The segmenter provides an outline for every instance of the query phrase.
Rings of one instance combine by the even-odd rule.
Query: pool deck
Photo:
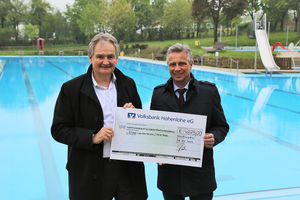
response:
[[[286,188],[270,190],[252,192],[248,192],[235,194],[223,195],[216,195],[214,196],[214,200],[262,200],[299,200],[300,198],[300,189],[299,187],[295,187],[293,188]]]
[[[265,74],[266,72],[266,70],[264,69],[256,69],[258,70],[252,69],[237,69],[231,68],[233,69],[227,68],[221,68],[208,66],[192,65],[196,68],[203,69],[216,70],[220,71],[233,73],[246,74]],[[293,70],[295,69],[288,70],[284,69],[286,70],[281,70],[277,72],[273,72],[273,74],[300,74],[300,70]]]
[[[252,69],[241,69],[231,68],[233,69],[227,68],[221,68],[217,67],[207,66],[198,65],[194,64],[193,66],[194,68],[211,70],[215,70],[225,72],[243,74],[264,74],[266,73],[265,69],[256,69],[258,70]],[[273,74],[300,74],[300,70],[293,70],[295,69],[288,70],[284,69],[277,72],[273,72]],[[166,61],[155,60],[142,58],[136,57],[137,58],[131,57],[123,57],[127,59],[132,59],[139,60],[155,62],[163,64],[166,64]]]

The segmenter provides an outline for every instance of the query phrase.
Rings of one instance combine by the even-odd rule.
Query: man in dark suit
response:
[[[196,80],[191,72],[193,61],[192,53],[190,49],[187,45],[175,44],[168,49],[167,54],[167,62],[171,78],[164,84],[157,86],[154,90],[151,102],[151,110],[171,111],[185,113],[207,115],[206,133],[203,137],[204,141],[203,163],[201,168],[175,165],[163,164],[158,164],[158,188],[163,191],[164,200],[184,200],[185,197],[189,196],[191,200],[211,200],[213,196],[213,192],[217,187],[216,183],[213,156],[213,147],[225,139],[229,128],[225,118],[224,113],[220,101],[220,97],[216,86],[212,83]]]
[[[117,200],[143,200],[147,199],[147,193],[143,163],[139,162],[119,161],[109,159],[110,149],[110,141],[114,134],[112,127],[114,119],[114,113],[117,106],[127,108],[142,108],[141,101],[134,81],[116,68],[118,57],[119,49],[117,41],[112,35],[100,33],[91,40],[88,51],[90,66],[87,73],[73,79],[63,84],[56,103],[51,131],[53,138],[59,142],[68,145],[68,156],[67,167],[69,178],[69,196],[71,200],[110,200],[114,198]]]

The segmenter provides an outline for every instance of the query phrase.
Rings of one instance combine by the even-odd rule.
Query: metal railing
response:
[[[78,56],[83,56],[83,54],[84,56],[83,51],[78,51]]]
[[[5,60],[0,60],[0,78],[1,80],[2,73],[4,69],[5,65],[7,61]]]
[[[294,68],[296,67],[295,62],[293,55],[291,57],[292,64]]]
[[[60,56],[64,56],[64,51],[59,51],[58,54]]]
[[[230,58],[230,72],[232,69],[232,64],[235,63],[236,63],[236,73],[240,72],[239,71],[239,61],[237,60],[232,59],[234,58]]]

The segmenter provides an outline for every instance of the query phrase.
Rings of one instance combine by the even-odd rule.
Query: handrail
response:
[[[0,79],[2,75],[2,73],[3,71],[7,61],[5,60],[0,60]]]
[[[78,56],[83,56],[84,55],[83,51],[78,51]]]
[[[294,68],[295,67],[296,67],[294,59],[294,57],[295,56],[291,55],[291,60]]]
[[[232,63],[236,63],[237,67],[236,69],[237,69],[236,73],[238,73],[239,69],[239,60],[235,60],[232,58],[230,58],[230,72],[232,69]]]

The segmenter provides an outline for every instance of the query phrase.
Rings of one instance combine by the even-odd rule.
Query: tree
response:
[[[245,0],[200,0],[197,2],[201,3],[204,7],[203,11],[207,16],[211,17],[214,23],[214,42],[218,42],[217,32],[220,20],[221,15],[227,16],[225,15],[230,15],[231,20],[232,19],[236,16],[240,15],[245,12],[244,11],[245,9],[244,4],[245,6]]]
[[[7,17],[8,12],[11,8],[11,5],[10,0],[1,0],[0,3],[0,14],[1,28],[4,28],[5,27],[5,23],[8,19],[7,20],[8,15]]]
[[[95,33],[95,32],[99,32],[104,29],[103,28],[105,22],[104,17],[104,4],[101,2],[95,2],[98,4],[96,4],[89,2],[80,13],[80,17],[77,22],[81,31],[87,36],[89,40],[90,40]]]
[[[222,19],[223,17],[224,22],[227,26],[227,35],[229,32],[229,25],[231,25],[230,28],[231,31],[232,29],[232,25],[237,25],[233,23],[235,22],[239,22],[240,21],[234,18],[239,18],[243,13],[243,11],[247,8],[247,4],[248,5],[246,1],[241,1],[235,0],[235,4],[234,2],[231,6],[225,7],[224,6],[223,14]]]
[[[164,11],[165,7],[168,2],[168,0],[153,0],[151,5],[153,12],[152,10],[153,14],[153,19],[156,20],[160,20],[164,13]]]
[[[200,37],[200,28],[203,20],[206,16],[207,11],[208,13],[206,6],[206,2],[202,0],[194,0],[192,4],[192,15],[195,20],[196,20],[197,26],[197,36],[195,37]]]
[[[65,13],[67,21],[70,27],[70,31],[75,40],[80,43],[84,43],[86,40],[86,38],[83,32],[80,30],[78,22],[80,19],[80,14],[81,12],[87,4],[88,2],[88,0],[75,0],[72,6],[67,5],[67,10]]]
[[[191,3],[186,0],[173,0],[166,5],[162,19],[162,26],[170,30],[171,35],[171,37],[174,32],[176,34],[176,38],[179,39],[181,38],[181,33],[185,30],[190,27],[192,23],[192,19],[191,12],[192,12],[191,7]]]
[[[267,15],[268,19],[272,22],[271,25],[272,25],[271,28],[272,30],[276,30],[278,22],[280,22],[280,30],[283,31],[284,31],[284,21],[288,13],[290,3],[295,0],[261,0],[262,4],[263,2],[265,12]]]
[[[247,0],[247,3],[248,5],[246,9],[246,15],[247,13],[250,17],[251,15],[252,22],[254,19],[254,15],[257,11],[261,10],[262,6],[260,2],[260,0]]]
[[[47,13],[45,17],[44,15],[43,22],[41,28],[43,30],[43,34],[45,38],[52,40],[53,42],[60,41],[58,40],[63,41],[70,37],[70,31],[69,26],[66,21],[66,19],[59,10],[57,10],[53,13]]]
[[[153,15],[150,3],[149,4],[149,0],[138,0],[136,1],[135,1],[133,6],[134,8],[134,12],[137,19],[137,30],[140,30],[141,32],[141,38],[143,41],[144,37],[144,33],[143,30],[149,28],[151,25],[153,21]]]
[[[298,38],[300,35],[300,26],[299,22],[300,6],[300,0],[296,0],[292,1],[289,5],[289,11],[290,9],[293,13],[295,24],[295,26],[294,31],[298,33],[297,34]]]
[[[11,7],[7,14],[9,22],[11,23],[14,28],[14,34],[16,41],[18,41],[19,29],[19,25],[20,23],[25,21],[26,17],[23,17],[27,15],[27,6],[20,0],[11,0]]]
[[[227,20],[230,21],[236,17],[236,16],[240,16],[245,13],[244,12],[247,7],[247,2],[243,0],[232,0],[232,1],[225,6],[224,5],[223,11],[222,13]]]
[[[28,37],[31,41],[31,42],[36,38],[39,36],[39,29],[37,25],[27,24],[25,25],[24,26],[24,35]]]
[[[159,40],[163,40],[163,30],[160,22],[164,14],[164,10],[166,3],[167,5],[168,0],[153,0],[151,5],[153,16],[153,21],[151,25],[153,27],[148,31],[149,35],[149,36],[150,41],[153,37],[151,33],[152,32],[157,32],[157,28],[159,32],[158,37]]]
[[[43,0],[31,0],[30,20],[30,23],[39,27],[40,33],[38,34],[45,36],[46,36],[46,30],[43,29],[42,24],[44,20],[44,19],[49,13],[53,11],[53,9],[50,5],[50,4]]]
[[[112,32],[114,36],[120,40],[129,41],[134,41],[135,31],[136,22],[136,18],[130,2],[128,2],[125,0],[115,0],[117,1],[112,1],[106,10],[107,12],[108,21],[107,26],[111,28],[111,32]]]
[[[12,36],[14,31],[12,30],[14,29],[4,28],[0,28],[0,46],[3,45],[9,45],[11,37]]]

